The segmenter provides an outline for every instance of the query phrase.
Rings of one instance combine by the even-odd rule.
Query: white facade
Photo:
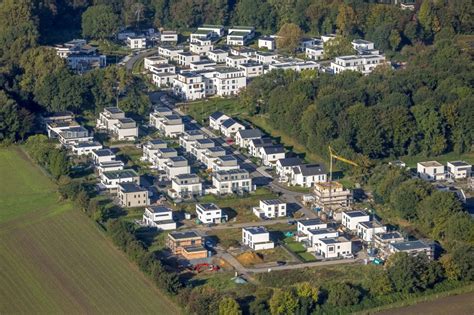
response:
[[[387,230],[386,226],[384,226],[375,221],[370,221],[366,222],[361,222],[357,224],[357,234],[363,241],[368,242],[372,242],[375,234],[382,233],[386,232]]]
[[[445,169],[444,165],[436,161],[428,161],[426,162],[421,162],[417,163],[417,172],[419,177],[425,180],[443,180],[446,178]]]
[[[291,185],[306,187],[311,187],[318,183],[322,183],[327,181],[327,176],[326,172],[323,167],[319,164],[304,164],[299,166],[293,167],[290,176],[290,181]]]
[[[173,230],[177,228],[176,223],[173,218],[173,214],[172,209],[162,206],[147,206],[145,210],[142,221],[144,225],[156,228],[160,230]]]
[[[274,242],[271,241],[269,232],[263,227],[249,227],[242,229],[242,244],[247,246],[256,251],[259,250],[271,249],[274,248]]]
[[[463,161],[450,161],[452,162],[447,162],[447,172],[449,177],[455,179],[464,179],[470,177],[472,172],[472,165]]]
[[[209,116],[209,125],[211,129],[216,130],[220,130],[222,123],[230,118],[230,116],[228,116],[220,112],[215,112]]]
[[[244,129],[237,131],[237,132],[235,136],[235,141],[238,146],[242,148],[248,148],[250,141],[254,139],[258,139],[262,138],[263,134],[259,129]]]
[[[263,65],[254,63],[245,63],[238,65],[238,67],[236,68],[243,70],[244,72],[244,76],[247,78],[251,78],[263,75],[264,73],[264,69]]]
[[[227,220],[227,216],[223,214],[222,209],[213,203],[208,203],[206,204],[196,204],[196,213],[199,220],[201,222],[204,224],[215,223],[221,223]]]
[[[93,151],[97,150],[102,149],[103,146],[98,142],[92,141],[94,142],[80,142],[71,146],[71,151],[72,151],[74,155],[78,156],[89,155],[93,153]]]
[[[271,146],[261,147],[260,150],[260,156],[262,160],[262,163],[266,166],[274,166],[278,160],[285,158],[286,153],[284,147],[280,145],[274,145],[276,146]]]
[[[297,223],[297,232],[296,239],[297,241],[301,241],[305,239],[308,239],[310,230],[314,230],[323,229],[327,228],[327,224],[322,221],[318,218],[314,218],[316,219],[310,219],[298,220]]]
[[[207,53],[207,57],[211,60],[217,63],[225,63],[228,55],[228,52],[218,49],[214,50],[212,50]]]
[[[178,41],[178,35],[176,31],[162,31],[160,34],[160,41],[161,43],[176,44]]]
[[[82,142],[91,142],[94,138],[89,134],[88,130],[81,126],[75,126],[73,127],[69,127],[66,129],[61,130],[58,134],[58,139],[62,146],[68,148],[71,146],[76,145]]]
[[[167,64],[168,62],[169,61],[165,58],[161,56],[150,56],[144,58],[144,69],[146,70],[150,70],[150,67],[155,65],[162,64]]]
[[[305,48],[305,52],[306,58],[313,60],[317,60],[315,61],[322,60],[324,57],[324,50],[322,46],[310,46]]]
[[[258,48],[262,48],[270,50],[274,50],[276,47],[276,42],[275,38],[271,37],[260,37],[258,40]]]
[[[190,43],[190,52],[202,56],[207,55],[207,53],[213,50],[213,46],[211,41],[209,40],[196,39]]]
[[[136,123],[133,119],[129,118],[120,118],[117,123],[114,124],[111,131],[114,136],[117,140],[135,140],[138,136],[138,127]]]
[[[244,56],[236,55],[230,55],[226,57],[226,65],[229,67],[237,68],[239,66],[237,65],[243,64],[248,62],[248,58]]]
[[[167,72],[169,73],[161,73],[157,74],[153,73],[152,76],[152,80],[154,84],[158,87],[170,87],[173,83],[177,76],[175,73],[171,73]]]
[[[213,37],[220,37],[224,36],[225,31],[224,26],[220,25],[212,25],[206,24],[199,27],[198,26],[198,30],[209,31],[210,31],[213,33]]]
[[[220,132],[226,137],[232,137],[240,130],[246,129],[245,128],[245,126],[244,126],[233,119],[231,118],[230,118],[224,121],[223,121],[220,127]]]
[[[314,61],[289,61],[291,62],[286,62],[270,64],[269,67],[269,71],[274,70],[291,70],[299,72],[305,70],[316,70],[320,69],[320,65]]]
[[[342,212],[342,225],[346,228],[352,231],[357,231],[357,227],[359,223],[363,222],[367,222],[370,221],[370,216],[366,213],[362,211],[346,211]]]
[[[262,218],[271,218],[286,217],[287,213],[287,204],[276,199],[270,200],[260,200],[259,207],[253,207],[253,212],[257,217]]]
[[[194,73],[189,72],[187,73],[180,73],[177,78],[173,82],[173,91],[174,95],[183,99],[184,100],[196,100],[201,99],[205,97],[205,84],[201,75]]]
[[[158,53],[161,57],[162,56],[170,61],[177,61],[178,55],[180,53],[184,52],[183,48],[176,47],[172,46],[159,46],[158,49]]]
[[[168,194],[174,199],[179,198],[184,198],[203,195],[203,190],[202,183],[199,177],[195,174],[180,174],[182,175],[175,176],[172,180],[172,185],[170,190],[168,190]]]
[[[97,119],[96,128],[99,129],[104,129],[110,131],[112,130],[114,125],[122,118],[125,118],[125,113],[117,107],[107,107],[99,114],[99,118]]]
[[[224,171],[220,171],[213,173],[212,178],[212,184],[213,186],[210,190],[211,193],[218,194],[225,194],[236,193],[251,192],[255,190],[255,186],[252,184],[252,180],[248,171],[240,169],[236,169],[234,170]]]
[[[205,94],[207,95],[232,96],[237,95],[246,85],[246,79],[242,70],[234,68],[222,67],[217,67],[212,71],[203,73],[204,77],[205,85]]]
[[[162,140],[157,139],[155,140],[151,140],[144,144],[142,148],[143,153],[141,159],[144,161],[152,162],[154,160],[155,156],[158,152],[158,150],[163,148],[167,148],[167,144],[166,142]]]
[[[177,61],[179,65],[186,67],[190,67],[190,64],[193,62],[199,61],[200,59],[200,55],[195,54],[188,52],[182,52],[177,54]]]
[[[220,171],[225,171],[237,169],[240,169],[238,162],[236,157],[232,155],[224,155],[215,158],[209,163],[208,168],[215,172]]]
[[[386,65],[388,63],[383,55],[374,55],[353,55],[336,57],[334,62],[331,62],[331,68],[334,73],[337,74],[347,70],[360,72],[365,75],[370,73],[377,67],[381,65]]]
[[[145,49],[146,47],[146,37],[142,36],[144,37],[127,37],[127,46],[131,49]]]
[[[93,151],[91,156],[94,163],[97,165],[101,163],[106,162],[115,161],[116,159],[116,155],[110,149],[106,148],[107,149],[101,149]]]
[[[254,37],[255,33],[255,28],[253,27],[239,26],[235,26],[231,28],[230,28],[228,32],[227,39],[227,45],[232,46],[241,46],[245,45]]]
[[[181,156],[176,156],[178,157],[172,157],[170,158],[164,163],[163,168],[168,178],[171,179],[179,175],[184,175],[189,174],[191,173],[191,169],[187,159]]]
[[[319,239],[315,242],[316,252],[317,254],[326,258],[335,258],[343,256],[343,255],[352,254],[352,242],[344,237],[338,237],[336,238],[323,238]]]
[[[130,169],[124,169],[117,171],[106,171],[101,174],[101,184],[100,182],[101,187],[107,189],[111,192],[117,192],[120,183],[134,182],[139,185],[140,184],[140,180],[139,176],[134,170]]]
[[[268,65],[276,63],[276,58],[279,56],[275,53],[265,52],[256,52],[255,56],[254,57],[255,61],[260,64]]]

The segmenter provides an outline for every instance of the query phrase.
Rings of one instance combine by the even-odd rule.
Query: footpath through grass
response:
[[[16,147],[0,148],[0,215],[0,277],[2,281],[0,288],[0,313],[7,314],[55,314],[60,313],[75,314],[82,313],[99,314],[125,313],[148,314],[156,313],[165,314],[179,314],[180,310],[165,296],[117,249],[109,241],[86,215],[75,210],[70,203],[59,201],[54,184]]]

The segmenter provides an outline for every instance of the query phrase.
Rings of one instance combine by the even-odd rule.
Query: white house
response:
[[[160,36],[160,41],[161,43],[176,44],[178,41],[178,35],[176,31],[161,31]]]
[[[235,156],[231,155],[223,155],[217,157],[211,161],[211,162],[208,166],[208,168],[215,172],[220,171],[225,171],[229,170],[240,169],[237,158]]]
[[[331,238],[335,238],[339,237],[339,232],[335,230],[332,228],[321,228],[317,229],[309,229],[307,233],[307,238],[303,240],[308,252],[317,252],[318,250],[319,240],[322,239]]]
[[[226,57],[226,64],[228,67],[232,67],[237,68],[238,65],[243,64],[248,62],[248,58],[244,56],[236,55],[230,55]]]
[[[269,200],[260,200],[258,207],[253,207],[252,210],[255,215],[260,218],[273,218],[286,217],[287,213],[287,203],[281,201],[277,199],[271,199]]]
[[[211,71],[201,72],[204,78],[205,84],[205,92],[206,96],[214,95],[218,95],[223,97],[237,95],[242,89],[246,87],[247,80],[242,69],[220,66],[216,67]]]
[[[320,64],[314,61],[302,61],[294,60],[292,61],[277,63],[272,64],[268,65],[268,71],[275,70],[294,70],[292,71],[300,72],[304,70],[319,70],[320,68]]]
[[[160,139],[153,139],[144,144],[142,148],[143,153],[141,159],[144,161],[153,162],[154,159],[159,149],[166,148],[168,143]]]
[[[290,177],[290,181],[291,185],[306,187],[312,187],[316,183],[327,182],[327,175],[325,170],[322,165],[318,164],[304,164],[297,166],[293,167],[292,172]]]
[[[190,70],[193,71],[200,71],[213,70],[216,65],[216,63],[206,58],[204,58],[200,60],[195,62],[191,62],[190,65]]]
[[[457,179],[462,179],[466,178],[471,177],[472,169],[472,165],[464,161],[449,161],[451,162],[447,162],[447,174],[450,178]]]
[[[213,33],[211,30],[197,29],[197,30],[191,33],[190,36],[190,44],[192,44],[199,40],[203,40],[208,41],[210,42],[213,37]]]
[[[150,125],[156,128],[167,137],[171,137],[173,138],[177,137],[184,132],[184,124],[180,115],[175,114],[170,111],[161,113],[156,111],[150,114]]]
[[[160,64],[167,64],[168,62],[169,61],[165,58],[161,56],[150,56],[144,58],[144,69],[146,70],[150,70],[150,67],[153,66]]]
[[[272,140],[269,138],[263,138],[259,139],[251,139],[248,146],[248,151],[251,156],[260,158],[260,152],[261,154],[260,148],[263,147],[269,146],[273,146]]]
[[[246,127],[236,121],[232,118],[230,118],[224,121],[223,121],[220,127],[220,132],[226,137],[232,137],[240,130],[246,129],[244,128]]]
[[[196,39],[190,43],[190,52],[198,55],[203,56],[208,55],[206,54],[214,49],[214,48],[211,41],[210,40]]]
[[[168,46],[159,46],[158,48],[158,52],[160,56],[162,56],[170,61],[177,61],[178,58],[178,54],[184,52],[184,49],[180,47]]]
[[[215,146],[215,142],[211,139],[206,138],[204,139],[199,139],[195,141],[195,142],[191,144],[191,149],[190,153],[198,160],[201,160],[203,155],[206,150],[210,148]]]
[[[313,60],[317,60],[315,61],[322,60],[324,57],[324,51],[323,46],[317,45],[319,46],[310,46],[305,48],[305,54],[306,58]]]
[[[297,167],[303,165],[303,161],[300,158],[296,157],[289,157],[287,158],[283,158],[276,161],[275,166],[276,173],[280,178],[281,180],[286,181],[288,180],[289,176],[291,176],[293,167]]]
[[[273,64],[276,63],[276,59],[278,56],[278,54],[274,52],[265,52],[257,51],[255,55],[255,61],[260,64],[267,65]]]
[[[276,40],[274,37],[268,36],[263,36],[258,39],[258,47],[259,49],[262,48],[269,50],[274,50],[276,47]]]
[[[74,155],[78,156],[89,155],[93,153],[93,151],[99,150],[103,147],[101,143],[94,141],[90,141],[92,142],[81,142],[74,144],[71,145],[71,151],[72,151]]]
[[[72,126],[74,127],[69,127],[60,131],[58,134],[58,139],[61,144],[62,145],[67,148],[68,148],[73,145],[83,142],[90,142],[94,139],[93,138],[89,133],[89,131],[85,128],[81,126]]]
[[[96,150],[92,152],[92,159],[94,163],[94,164],[98,165],[100,163],[114,161],[116,160],[116,155],[110,149],[106,148],[102,149]]]
[[[228,52],[225,51],[220,49],[217,49],[207,52],[207,57],[211,60],[217,63],[225,63],[226,61],[226,57],[228,56]]]
[[[145,49],[146,47],[146,37],[144,36],[140,36],[136,37],[127,37],[127,46],[131,49]]]
[[[230,54],[236,56],[241,56],[246,57],[250,59],[252,59],[255,55],[257,51],[254,49],[248,47],[236,46],[234,47],[230,47]]]
[[[243,46],[245,45],[254,37],[255,33],[255,29],[254,27],[242,26],[235,26],[231,28],[230,27],[227,37],[227,45],[232,46]]]
[[[360,72],[365,75],[371,73],[376,67],[389,64],[386,60],[385,56],[381,55],[352,55],[336,57],[334,62],[332,62],[330,67],[333,73],[337,74],[347,70]]]
[[[258,64],[254,62],[249,62],[238,65],[237,68],[244,71],[244,76],[247,78],[252,78],[263,75],[264,73],[264,67],[262,64]]]
[[[101,183],[99,184],[99,188],[106,189],[113,193],[117,193],[119,186],[117,184],[127,182],[134,182],[139,185],[140,183],[140,178],[138,174],[132,169],[122,169],[124,170],[112,171],[106,171],[101,174]]]
[[[191,169],[188,161],[185,157],[181,156],[177,156],[175,157],[171,157],[164,163],[163,168],[168,178],[171,179],[175,177],[176,176],[183,174],[189,174],[191,173]]]
[[[236,193],[251,192],[255,190],[255,186],[252,184],[252,180],[248,171],[243,169],[233,169],[235,170],[219,171],[213,173],[212,178],[212,187],[209,192],[220,195],[223,194]]]
[[[114,137],[118,140],[135,140],[138,136],[138,127],[136,123],[133,119],[129,118],[119,118],[117,122],[113,125],[111,130]]]
[[[171,189],[168,190],[168,193],[172,199],[183,198],[194,197],[203,195],[203,190],[202,183],[199,177],[195,174],[181,174],[172,178],[172,182]]]
[[[98,173],[99,177],[105,172],[114,171],[118,171],[123,170],[125,165],[122,161],[118,160],[112,160],[110,161],[106,161],[98,163],[95,167]]]
[[[226,155],[226,152],[224,148],[220,146],[214,146],[216,147],[211,147],[206,149],[201,156],[200,161],[206,165],[208,169],[212,169],[212,164],[218,157]]]
[[[177,225],[173,218],[173,210],[164,206],[149,206],[145,208],[142,220],[143,224],[147,226],[154,227],[160,230],[172,230],[176,229]]]
[[[88,53],[90,54],[82,53],[75,53],[70,55],[66,58],[68,67],[77,72],[83,73],[94,68],[104,68],[107,64],[107,60],[106,55],[103,55],[95,53]]]
[[[322,238],[318,239],[315,243],[316,251],[317,254],[325,258],[335,258],[343,256],[348,254],[352,254],[352,242],[344,237],[338,237],[336,238]]]
[[[262,138],[263,134],[260,129],[244,129],[237,131],[237,132],[235,136],[235,141],[238,146],[242,148],[248,148],[249,144],[250,144],[250,140],[254,139],[258,139]]]
[[[205,134],[200,130],[186,130],[180,135],[179,140],[179,145],[184,148],[186,152],[191,152],[192,145],[196,140],[205,138]]]
[[[368,214],[363,211],[343,211],[342,214],[342,225],[346,228],[352,231],[357,231],[357,225],[362,222],[366,222],[370,221],[370,218],[369,214]]]
[[[218,111],[213,113],[209,116],[209,125],[211,129],[216,130],[220,130],[222,123],[230,118],[230,117],[221,112]]]
[[[365,53],[370,53],[370,52],[375,50],[374,43],[366,40],[360,39],[356,39],[351,42],[351,43],[353,47],[357,52],[362,54]],[[378,50],[377,53],[378,55]]]
[[[197,216],[200,222],[204,224],[213,223],[221,223],[227,221],[227,217],[228,216],[223,213],[222,209],[213,203],[200,203],[196,204],[196,210]]]
[[[247,227],[242,229],[242,244],[247,246],[256,251],[259,250],[271,249],[274,248],[274,242],[270,240],[270,235],[268,231],[263,227]]]
[[[417,173],[419,177],[425,180],[443,180],[446,178],[445,169],[444,165],[436,161],[427,161],[425,162],[418,162],[417,165]]]
[[[213,33],[213,37],[220,37],[224,36],[225,31],[224,26],[220,25],[215,25],[205,24],[199,27],[198,26],[198,30],[210,31]]]
[[[434,249],[432,245],[420,240],[411,241],[399,242],[390,243],[388,247],[390,253],[404,252],[410,255],[415,256],[419,254],[425,254],[428,258],[433,259],[434,253]]]
[[[104,129],[110,131],[112,130],[114,125],[118,123],[118,119],[125,118],[125,113],[117,107],[107,107],[99,114],[99,118],[97,119],[96,126],[97,129]]]
[[[324,229],[327,228],[327,224],[322,221],[322,220],[318,218],[313,218],[315,219],[308,219],[298,220],[297,223],[297,229],[296,240],[298,241],[302,241],[308,239],[309,239],[309,231],[312,230]]]
[[[275,145],[271,146],[265,146],[260,148],[260,156],[262,160],[263,165],[268,166],[274,166],[277,161],[281,159],[285,158],[286,153],[284,147],[281,145]]]
[[[163,170],[164,168],[165,163],[170,159],[168,158],[176,157],[178,156],[178,152],[173,148],[159,148],[152,158],[153,168],[160,169],[158,170]]]
[[[166,63],[159,63],[161,64],[150,65],[148,69],[152,74],[167,74],[165,73],[171,74],[175,74],[176,70],[176,67],[173,65]]]
[[[200,55],[191,53],[192,52],[181,52],[177,54],[177,63],[182,66],[185,67],[190,67],[190,64],[193,62],[199,61],[200,59]]]
[[[196,100],[201,99],[205,97],[205,84],[202,75],[196,73],[190,72],[183,72],[177,75],[179,76],[173,81],[173,91],[174,95],[181,98],[186,101],[191,100]]]
[[[177,77],[177,74],[170,72],[165,72],[163,73],[152,73],[152,82],[158,87],[171,87],[174,81]]]
[[[375,221],[367,221],[365,222],[359,222],[357,225],[357,234],[363,241],[368,242],[372,242],[375,234],[382,233],[386,232],[387,230],[386,226],[380,224],[379,222]]]

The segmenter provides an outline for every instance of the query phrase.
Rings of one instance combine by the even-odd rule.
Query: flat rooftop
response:
[[[185,231],[181,232],[172,232],[168,235],[174,239],[179,240],[191,238],[201,238],[201,237],[197,232],[193,231]]]
[[[318,225],[324,224],[324,223],[321,219],[317,218],[313,218],[315,219],[307,219],[296,221],[299,223],[303,225],[303,226],[307,226]]]
[[[250,227],[242,228],[252,234],[264,234],[268,233],[267,229],[265,227],[259,226],[261,227]]]
[[[146,189],[140,186],[135,183],[130,183],[126,182],[128,183],[119,183],[119,187],[120,186],[122,191],[126,193],[133,193],[146,191]]]
[[[285,202],[283,202],[278,199],[270,199],[266,200],[262,200],[260,201],[267,205],[278,205],[283,203]]]
[[[169,208],[164,206],[148,206],[146,209],[153,213],[167,213],[172,211],[173,210]]]
[[[201,204],[195,205],[201,207],[202,209],[211,211],[212,210],[221,210],[216,204],[212,203],[205,203]]]
[[[357,211],[357,210],[355,211],[346,211],[342,213],[344,213],[348,216],[352,218],[358,217],[369,216],[366,212],[362,211]]]
[[[429,248],[431,247],[422,241],[418,240],[415,241],[408,241],[404,242],[394,243],[391,244],[393,248],[397,249],[399,251],[405,251],[423,249]]]
[[[424,162],[420,162],[418,163],[424,167],[441,167],[444,165],[436,161],[426,161]]]

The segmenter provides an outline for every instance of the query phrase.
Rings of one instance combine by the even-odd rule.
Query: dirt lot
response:
[[[474,292],[473,292],[445,297],[436,300],[419,303],[415,305],[389,310],[377,313],[379,315],[401,315],[412,314],[435,315],[441,315],[450,314],[463,315],[474,314]]]

